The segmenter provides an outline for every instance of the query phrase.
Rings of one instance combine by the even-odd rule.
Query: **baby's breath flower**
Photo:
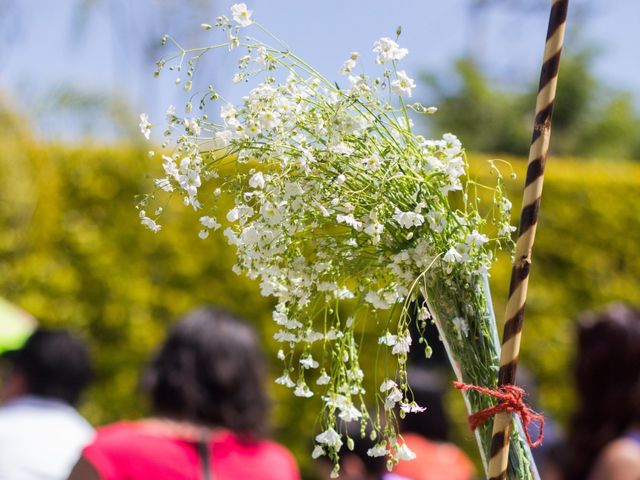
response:
[[[391,82],[391,88],[394,93],[401,96],[405,95],[411,98],[412,94],[412,89],[416,87],[415,82],[408,76],[404,70],[399,70],[396,75],[397,79]]]
[[[412,341],[411,335],[407,332],[404,336],[397,336],[395,343],[393,344],[392,353],[395,354],[406,354],[409,352]]]
[[[475,326],[487,300],[467,285],[476,285],[490,267],[495,249],[510,245],[509,201],[505,199],[501,182],[494,190],[494,206],[487,220],[470,197],[466,158],[459,138],[449,133],[431,140],[415,134],[406,109],[433,114],[435,109],[415,103],[408,107],[396,95],[410,97],[416,83],[395,64],[409,53],[386,36],[373,44],[377,63],[386,65],[378,73],[353,75],[360,54],[353,52],[342,67],[345,85],[337,85],[307,66],[278,40],[276,47],[244,35],[244,27],[251,28],[254,13],[242,2],[231,7],[232,22],[225,15],[217,18],[215,28],[227,41],[206,48],[180,52],[176,58],[189,64],[184,90],[190,89],[195,67],[210,52],[238,49],[238,68],[231,82],[247,85],[247,93],[235,104],[224,101],[211,85],[199,105],[201,112],[220,112],[215,115],[189,113],[195,97],[186,100],[185,118],[172,107],[167,110],[164,148],[175,147],[172,153],[161,156],[162,172],[154,184],[159,192],[171,192],[199,214],[199,237],[205,239],[221,227],[218,217],[230,223],[222,234],[237,251],[233,272],[256,281],[262,295],[275,297],[273,320],[278,327],[273,339],[280,344],[277,355],[285,370],[275,381],[300,397],[314,397],[310,384],[321,395],[323,410],[313,456],[325,455],[337,462],[344,422],[372,423],[371,438],[378,443],[368,451],[371,456],[387,456],[390,464],[413,456],[404,443],[398,447],[395,416],[422,412],[408,389],[406,360],[413,342],[408,324],[417,318],[418,328],[423,333],[432,307],[442,301],[459,302],[444,315],[433,309],[438,324],[466,346],[483,329]],[[360,364],[360,348],[370,348],[363,339],[361,328],[372,331],[380,325],[377,342],[389,372],[370,399],[365,389],[365,372]],[[141,223],[156,233],[161,227],[156,221],[161,212],[150,218],[146,201],[139,206]],[[386,425],[365,405],[370,401],[385,409]],[[144,113],[139,127],[146,138],[150,137],[151,123]],[[222,196],[232,198],[233,206],[222,209]],[[417,305],[420,294],[429,302]],[[340,316],[347,305],[349,317]],[[178,62],[168,67],[180,71]],[[383,324],[376,317],[387,316]]]
[[[398,388],[394,387],[389,391],[385,400],[384,407],[385,409],[389,410],[393,409],[396,405],[398,403],[403,399],[403,394]]]
[[[329,375],[323,370],[322,370],[321,374],[316,381],[316,384],[321,385],[328,385],[331,379]]]
[[[316,459],[320,457],[320,456],[324,456],[326,453],[324,449],[324,448],[319,445],[316,445],[313,450],[311,456],[314,459]]]
[[[286,371],[282,376],[277,378],[275,381],[278,384],[282,385],[286,387],[291,388],[295,387],[296,385],[291,379],[288,373]]]
[[[300,364],[306,369],[311,369],[319,367],[319,363],[313,359],[313,357],[309,354],[300,359]]]
[[[397,386],[396,382],[392,380],[388,379],[386,379],[381,383],[380,388],[380,392],[385,392]]]
[[[418,413],[423,412],[427,409],[424,407],[419,406],[416,402],[412,402],[410,403],[401,403],[400,406],[401,410],[407,413]]]
[[[385,443],[380,443],[369,449],[367,451],[367,455],[371,457],[380,457],[385,456],[390,453],[389,452],[388,448],[387,448]]]
[[[350,58],[345,61],[341,70],[341,74],[346,74],[352,72],[356,65],[356,61],[357,61],[359,57],[359,53],[357,52],[352,52],[350,56]]]
[[[146,113],[142,113],[141,115],[140,113],[140,123],[139,125],[141,132],[147,140],[149,140],[151,131],[152,124],[149,122],[149,118],[147,114]]]
[[[253,11],[247,9],[246,3],[240,3],[238,4],[234,4],[231,8],[232,17],[240,26],[247,27],[253,23],[252,17]]]
[[[394,61],[400,60],[408,54],[408,50],[405,48],[400,48],[396,42],[387,37],[382,37],[374,43],[373,53],[377,53],[376,62],[380,64],[385,64]]]
[[[409,448],[406,443],[403,443],[403,444],[396,448],[396,457],[398,460],[402,460],[407,461],[412,460],[416,458],[416,454],[412,451]]]
[[[342,445],[341,435],[336,432],[333,428],[329,428],[323,432],[319,434],[315,437],[316,442],[322,445],[325,445],[330,448],[336,451],[339,450]]]
[[[313,396],[313,392],[312,392],[304,381],[297,383],[294,393],[295,396],[308,398]]]

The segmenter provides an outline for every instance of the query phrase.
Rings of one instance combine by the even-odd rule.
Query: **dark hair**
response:
[[[89,354],[83,342],[71,335],[68,331],[60,329],[41,329],[35,331],[20,349],[3,353],[2,358],[7,361],[19,372],[25,375],[27,386],[27,393],[38,396],[60,400],[71,405],[76,405],[82,392],[89,382],[91,377],[91,368]]]
[[[204,307],[189,312],[174,326],[146,372],[143,385],[150,395],[154,412],[173,419],[192,422],[208,426],[218,426],[228,428],[239,434],[248,435],[262,432],[265,424],[268,403],[264,387],[264,359],[254,330],[241,320],[224,310],[211,307]]]
[[[575,372],[578,397],[578,408],[571,420],[568,440],[571,454],[567,476],[568,480],[585,478],[601,450],[611,441],[625,434],[628,429],[640,421],[640,310],[628,307],[621,304],[613,304],[601,313],[586,312],[578,320],[578,348]]]

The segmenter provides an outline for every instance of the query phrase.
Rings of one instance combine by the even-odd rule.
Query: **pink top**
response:
[[[202,475],[202,468],[196,443],[185,439],[168,436],[163,433],[157,434],[145,427],[143,423],[121,422],[97,430],[97,434],[93,443],[84,449],[83,456],[97,470],[102,480],[157,480],[161,479],[182,480],[200,479]],[[300,480],[299,472],[295,461],[290,452],[282,446],[272,441],[262,440],[251,443],[242,442],[237,436],[228,431],[221,431],[214,434],[209,444],[209,458],[213,479],[218,480],[245,479],[266,480]]]

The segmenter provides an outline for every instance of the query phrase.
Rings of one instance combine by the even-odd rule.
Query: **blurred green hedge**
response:
[[[69,146],[34,142],[25,131],[15,127],[0,134],[0,294],[34,314],[44,324],[74,328],[89,340],[95,357],[97,377],[82,410],[96,424],[143,415],[146,407],[137,392],[139,373],[151,350],[159,343],[172,319],[192,307],[204,303],[219,304],[255,321],[270,359],[274,359],[277,347],[272,340],[271,301],[260,296],[256,284],[230,273],[234,253],[219,234],[203,241],[197,237],[197,216],[178,205],[165,208],[165,228],[155,235],[139,225],[133,196],[151,189],[150,176],[159,171],[159,164],[138,147]],[[521,360],[538,379],[542,408],[562,421],[571,409],[570,364],[574,317],[579,311],[615,300],[637,301],[640,288],[640,213],[640,165],[628,163],[587,163],[577,160],[552,158],[549,164],[539,230],[534,256]],[[297,400],[281,387],[270,386],[274,397],[274,434],[294,451],[308,472],[310,439],[317,411],[311,402]],[[508,282],[509,259],[503,258],[492,272],[494,299],[500,321]],[[513,199],[519,199],[524,166],[521,159],[512,159],[519,178],[508,183]],[[482,158],[471,157],[480,178],[489,176]],[[464,417],[456,421],[464,430]],[[470,442],[470,434],[460,435]]]

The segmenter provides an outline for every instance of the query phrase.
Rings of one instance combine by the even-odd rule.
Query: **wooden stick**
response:
[[[536,110],[533,133],[529,156],[518,237],[516,244],[514,264],[512,268],[508,302],[506,308],[498,382],[500,386],[514,383],[519,353],[532,251],[536,230],[551,130],[551,122],[556,90],[559,65],[565,30],[568,6],[568,0],[553,0],[552,3],[536,105]],[[510,429],[512,421],[512,414],[501,413],[495,416],[494,422],[488,470],[489,480],[507,480],[507,475]]]

